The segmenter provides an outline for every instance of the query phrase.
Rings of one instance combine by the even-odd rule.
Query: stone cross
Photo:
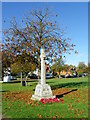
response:
[[[41,57],[40,55],[41,61],[41,79],[40,83],[37,84],[34,95],[33,94],[31,99],[36,100],[40,100],[42,98],[54,98],[56,97],[52,95],[51,87],[47,84],[46,85],[45,78],[45,60],[46,54],[45,56],[44,48],[41,48]]]

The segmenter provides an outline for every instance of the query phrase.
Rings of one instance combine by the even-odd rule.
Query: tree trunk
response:
[[[22,71],[21,73],[21,87],[22,85]]]
[[[60,77],[60,69],[59,71],[59,79]]]
[[[27,86],[27,75],[26,73],[25,85]]]
[[[54,75],[54,69],[53,71],[53,77]]]

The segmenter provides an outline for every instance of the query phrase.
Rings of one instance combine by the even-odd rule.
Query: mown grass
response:
[[[32,95],[34,92],[35,87],[37,83],[38,82],[30,82],[28,86],[21,87],[20,83],[3,83],[2,86],[2,112],[4,117],[9,118],[36,118],[34,119],[41,118],[88,118],[88,78],[86,77],[84,78],[73,78],[53,79],[46,80],[47,83],[51,86],[53,93],[54,96],[55,94],[58,98],[62,98],[64,101],[63,105],[61,102],[57,103],[47,104],[42,104],[39,102],[31,101],[30,99]]]

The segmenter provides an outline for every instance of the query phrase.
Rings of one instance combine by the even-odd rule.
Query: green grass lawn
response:
[[[29,82],[28,86],[21,87],[20,83],[3,83],[2,86],[2,109],[3,117],[10,118],[48,118],[88,118],[88,78],[86,77],[84,78],[73,78],[51,79],[45,81],[50,85],[52,89],[53,95],[57,95],[57,97],[62,98],[64,101],[64,103],[58,102],[60,103],[42,104],[37,101],[33,101],[30,99],[33,93],[34,93],[35,87],[37,84],[37,82]]]

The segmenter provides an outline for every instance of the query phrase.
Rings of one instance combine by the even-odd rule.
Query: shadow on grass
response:
[[[2,90],[4,91],[0,91],[1,92],[11,92],[8,90]]]
[[[46,80],[46,84],[53,83],[55,82],[47,82]]]
[[[75,87],[75,88],[88,86],[88,83],[86,82],[71,82],[69,83],[60,83],[56,85],[51,85],[51,89],[54,90],[58,88],[71,88]],[[35,88],[32,90],[35,91]],[[51,82],[50,81],[50,83],[51,83]]]
[[[17,80],[15,81],[5,82],[1,84],[11,84],[20,83],[22,82]],[[39,81],[36,79],[32,79],[30,80],[25,81],[27,82],[35,82],[35,83]],[[24,81],[26,80],[22,80]]]
[[[88,83],[86,82],[72,82],[70,83],[60,83],[57,85],[51,85],[52,90],[57,89],[55,88],[59,88],[66,87],[64,88],[77,87],[83,87],[88,86]]]
[[[10,84],[21,83],[21,81],[12,81],[8,82],[4,82],[1,84]]]
[[[74,91],[77,91],[77,89],[72,89],[74,90],[71,90],[65,93],[58,95],[56,95],[56,98],[61,98],[65,95],[70,93]]]

